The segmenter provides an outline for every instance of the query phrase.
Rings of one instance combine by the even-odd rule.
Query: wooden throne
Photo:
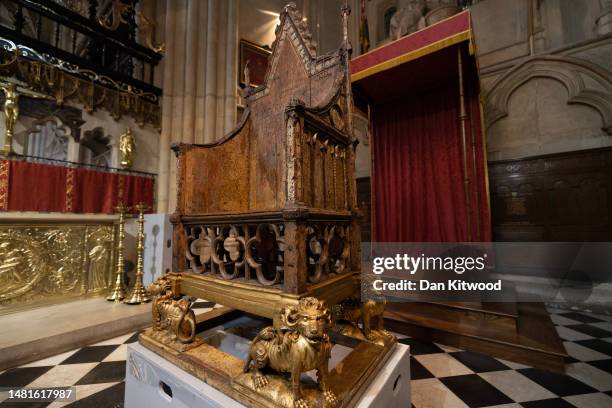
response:
[[[210,145],[180,144],[172,146],[178,158],[178,187],[177,208],[171,219],[174,227],[173,271],[192,273],[181,276],[182,288],[189,281],[189,295],[198,296],[265,317],[273,317],[277,303],[294,301],[307,294],[324,299],[333,305],[353,292],[360,267],[360,231],[356,220],[357,214],[354,172],[354,139],[351,133],[351,96],[347,78],[347,49],[316,58],[305,22],[299,21],[297,10],[288,6],[283,12],[264,85],[248,90],[247,105],[237,127],[223,138]]]
[[[396,340],[383,330],[361,329],[356,320],[375,309],[365,309],[359,305],[360,287],[360,236],[354,174],[356,140],[352,134],[352,97],[348,66],[350,55],[347,24],[349,9],[343,9],[344,42],[338,51],[317,57],[305,21],[292,3],[281,13],[264,85],[245,89],[246,108],[236,128],[215,143],[206,145],[180,144],[172,146],[178,158],[178,193],[176,210],[171,219],[174,227],[173,270],[156,284],[157,300],[153,304],[155,325],[141,336],[141,343],[248,406],[352,406],[393,348]],[[337,345],[352,335],[352,351],[343,361],[344,370],[330,373],[322,394],[307,388],[302,399],[292,395],[284,379],[273,376],[274,387],[285,391],[272,392],[242,374],[244,362],[189,334],[191,321],[184,296],[207,299],[238,311],[274,321],[274,331],[286,339],[285,311],[303,306],[304,300],[315,298],[329,309],[327,313],[336,313],[334,321],[350,320],[343,330],[331,330],[330,335]],[[169,337],[160,336],[164,310],[172,310],[181,315],[168,330],[175,333]],[[325,388],[331,389],[335,397],[329,397]]]

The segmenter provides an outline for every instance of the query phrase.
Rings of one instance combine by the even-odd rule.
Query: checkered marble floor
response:
[[[399,335],[400,342],[411,346],[412,403],[414,408],[462,408],[469,407],[524,408],[605,408],[612,407],[612,317],[550,309],[552,318],[569,354],[565,375],[559,375],[511,362],[432,343],[425,343]],[[123,408],[125,365],[127,344],[137,341],[136,332],[65,353],[0,373],[0,386],[25,387],[75,385],[78,401],[62,405],[70,407]],[[217,306],[210,302],[198,301],[193,305],[197,315]],[[62,403],[46,404],[11,404],[16,407],[60,407]],[[4,402],[0,407],[12,406]]]

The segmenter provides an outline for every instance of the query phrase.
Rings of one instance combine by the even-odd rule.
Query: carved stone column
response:
[[[159,212],[173,212],[176,205],[176,163],[169,146],[174,142],[199,143],[211,143],[232,129],[236,122],[237,84],[237,22],[238,0],[174,0],[166,2],[165,10],[160,10],[158,24],[164,25],[166,52],[163,68],[163,111],[160,144],[159,178],[157,195]]]

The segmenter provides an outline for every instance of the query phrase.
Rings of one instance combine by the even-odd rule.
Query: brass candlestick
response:
[[[135,208],[139,211],[138,223],[137,248],[137,258],[136,279],[132,291],[124,303],[131,304],[138,304],[151,301],[151,297],[143,286],[143,278],[144,272],[143,268],[144,248],[144,213],[148,208],[143,202],[137,204]]]
[[[119,215],[119,224],[118,237],[116,249],[117,255],[117,261],[115,275],[115,283],[113,289],[106,299],[109,301],[113,301],[118,302],[125,298],[125,292],[123,282],[124,259],[123,252],[124,247],[123,243],[125,236],[125,216],[129,208],[121,203],[119,203],[115,210]]]

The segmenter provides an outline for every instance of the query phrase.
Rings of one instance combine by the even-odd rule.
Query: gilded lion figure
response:
[[[362,322],[362,330],[365,338],[371,341],[376,341],[380,334],[385,334],[383,317],[386,304],[386,301],[378,302],[370,299],[362,303],[358,300],[352,299],[349,299],[337,305],[334,310],[334,317],[338,320],[348,321],[352,326],[359,327],[359,322]],[[376,319],[376,325],[373,324]]]
[[[291,374],[291,388],[295,408],[305,408],[309,406],[302,394],[300,380],[301,373],[317,369],[318,384],[328,406],[333,407],[339,402],[329,387],[328,380],[328,362],[330,358],[332,345],[328,335],[332,322],[330,310],[325,302],[312,297],[300,298],[298,306],[286,306],[282,309],[276,327],[266,327],[260,331],[251,344],[248,358],[244,367],[244,372],[251,372],[254,386],[258,389],[263,388],[268,384],[268,380],[261,370],[268,367],[278,372],[286,372]]]
[[[182,344],[190,343],[194,340],[196,333],[196,328],[195,315],[191,308],[191,302],[184,298],[176,300],[172,291],[170,281],[165,277],[161,277],[150,285],[148,289],[151,294],[156,296],[152,304],[153,324],[153,329],[157,331],[166,330],[170,336],[171,340],[179,340]]]
[[[361,331],[366,339],[373,342],[387,341],[383,339],[390,336],[388,332],[384,329],[384,313],[386,305],[386,297],[381,291],[374,289],[373,285],[375,278],[371,275],[363,274],[361,278],[362,290],[362,302],[357,298],[349,298],[334,306],[334,317],[336,321],[347,321],[355,328],[359,329],[359,324],[361,321]]]

